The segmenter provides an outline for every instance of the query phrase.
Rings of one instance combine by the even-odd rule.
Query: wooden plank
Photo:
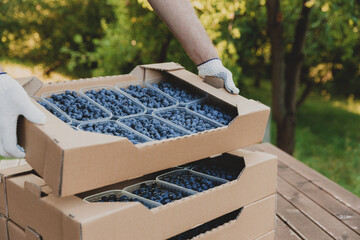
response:
[[[312,169],[283,151],[268,143],[262,143],[264,144],[259,144],[248,147],[245,149],[256,151],[261,151],[270,153],[278,156],[280,161],[290,168],[297,172],[302,176],[312,182],[317,186],[330,194],[334,198],[341,202],[358,213],[360,213],[360,201],[358,197],[329,179]]]
[[[354,211],[335,199],[326,192],[321,189],[315,185],[311,182],[297,174],[297,173],[283,164],[279,163],[278,171],[278,175],[292,186],[315,202],[325,210],[327,211],[360,235],[360,214]]]
[[[318,240],[329,239],[334,239],[324,231],[308,218],[300,211],[292,205],[284,198],[280,195],[278,195],[277,202],[277,213],[280,219],[286,223],[286,225],[290,226],[293,231],[303,239],[307,240],[314,239]]]
[[[278,217],[276,217],[276,222],[275,239],[278,240],[300,240],[301,238],[288,226]]]
[[[283,178],[278,177],[278,193],[287,200],[295,207],[299,210],[307,217],[312,221],[335,239],[355,239],[360,237],[359,235],[350,228],[328,212],[314,202],[282,179]]]

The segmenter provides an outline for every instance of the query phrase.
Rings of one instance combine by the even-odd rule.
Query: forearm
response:
[[[166,24],[170,30],[176,37],[195,64],[198,65],[212,58],[218,58],[218,54],[200,21],[199,20],[189,0],[148,0],[155,11]]]

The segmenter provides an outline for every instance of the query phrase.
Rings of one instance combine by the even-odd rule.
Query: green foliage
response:
[[[344,99],[333,100],[327,101],[314,92],[299,110],[297,114],[296,139],[295,151],[294,156],[298,159],[355,194],[360,197],[360,180],[359,176],[360,168],[360,124],[353,124],[360,122],[360,114],[345,110],[342,106],[347,106],[348,102]],[[270,82],[264,81],[259,89],[253,88],[252,83],[250,79],[244,79],[245,86],[244,95],[249,98],[258,99],[267,104],[271,102],[270,88]],[[272,143],[275,144],[276,131],[274,121],[271,130]],[[360,109],[360,103],[357,101],[358,109]]]
[[[109,21],[113,18],[112,9],[105,1],[99,0],[35,0],[31,1],[21,0],[4,0],[0,5],[0,31],[1,35],[0,50],[0,55],[8,57],[10,59],[14,58],[30,60],[34,63],[44,63],[49,71],[61,66],[68,64],[71,52],[90,52],[94,51],[94,45],[93,41],[102,37],[104,33],[102,28],[101,21]],[[82,75],[81,70],[87,69],[97,66],[95,62],[84,60],[85,55],[72,56],[72,61],[77,61],[77,69],[72,68],[71,70],[80,70],[80,71],[73,75]]]

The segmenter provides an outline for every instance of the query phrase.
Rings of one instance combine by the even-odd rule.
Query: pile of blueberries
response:
[[[153,117],[148,115],[149,116],[143,116],[121,119],[120,121],[129,127],[139,132],[152,139],[160,140],[169,138],[173,138],[185,135],[186,133],[176,129],[170,125],[159,120]]]
[[[79,96],[77,92],[68,90],[63,93],[57,94],[53,94],[51,97],[47,98],[48,101],[55,105],[63,111],[69,116],[73,119],[80,121],[85,121],[104,118],[109,117],[107,113],[84,98]]]
[[[179,191],[172,191],[164,188],[156,183],[149,184],[141,183],[140,188],[132,192],[134,194],[145,198],[153,201],[158,202],[164,205],[169,203],[183,198],[189,196],[184,194]]]
[[[236,112],[224,111],[223,108],[217,105],[209,103],[196,103],[194,104],[190,104],[189,109],[209,118],[215,121],[219,122],[224,125],[228,125],[235,117],[236,116]]]
[[[236,219],[236,218],[240,212],[240,210],[236,210],[213,220],[203,224],[197,227],[180,234],[169,239],[167,240],[184,240],[191,239],[199,235],[216,228],[232,220]]]
[[[160,117],[170,121],[175,124],[180,126],[192,132],[192,133],[201,132],[207,130],[213,129],[218,127],[217,125],[211,122],[200,117],[190,113],[184,109],[178,109],[180,108],[176,109],[171,109],[164,111],[159,112],[155,113]]]
[[[175,103],[176,102],[169,98],[164,95],[158,93],[158,92],[151,88],[147,87],[143,87],[140,85],[130,85],[127,89],[123,88],[120,89],[124,91],[133,97],[137,99],[147,107],[150,108],[162,108],[171,106],[175,104]]]
[[[57,111],[54,111],[48,104],[43,101],[36,101],[51,113],[57,117],[61,120],[66,123],[69,123],[70,122],[68,118],[67,118],[62,114]]]
[[[180,174],[171,174],[164,176],[161,180],[189,189],[199,192],[202,192],[215,187],[221,185],[222,183],[217,182],[202,176],[196,175],[190,172],[185,172],[185,171]]]
[[[111,90],[103,89],[102,89],[98,91],[92,90],[90,90],[85,93],[86,95],[87,96],[113,113],[114,116],[119,117],[120,117],[137,114],[144,112],[144,110],[136,104],[130,99],[126,97],[118,91],[110,89]]]
[[[108,121],[106,122],[88,123],[84,124],[79,127],[80,128],[85,131],[93,132],[97,133],[101,133],[109,135],[124,137],[128,138],[133,144],[143,143],[147,141],[145,138],[139,136],[128,130],[123,128],[118,124],[114,121]]]
[[[222,166],[215,164],[203,164],[205,165],[201,165],[193,169],[196,171],[209,175],[220,178],[230,181],[237,179],[238,176],[240,172],[237,170],[233,169],[229,167]]]
[[[162,81],[158,83],[160,84],[153,83],[152,86],[159,89],[165,93],[173,97],[179,101],[181,103],[185,103],[185,104],[199,99],[205,96],[202,93],[202,95],[193,91],[185,89],[179,85],[175,83],[170,83]]]

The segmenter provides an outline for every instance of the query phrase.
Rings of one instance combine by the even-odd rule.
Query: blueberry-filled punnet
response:
[[[137,189],[132,191],[133,194],[137,195],[156,202],[160,203],[164,205],[169,203],[183,198],[189,196],[185,194],[184,194],[180,191],[178,191],[166,189],[162,186],[156,183],[147,184],[145,183],[141,183],[139,189]]]
[[[145,116],[140,116],[136,117],[120,119],[119,121],[123,123],[129,127],[154,140],[159,140],[171,138],[175,138],[177,137],[186,135],[187,133],[184,132],[177,129],[173,126],[158,119],[149,115],[143,115]]]
[[[172,174],[170,173],[160,178],[160,180],[164,181],[189,189],[199,192],[202,192],[208,190],[217,186],[221,185],[222,183],[213,180],[199,175],[193,174],[192,172],[188,171],[181,171],[181,174],[180,172],[176,173],[176,172]]]
[[[170,109],[154,113],[158,116],[162,118],[170,121],[175,124],[180,126],[194,133],[217,128],[220,126],[206,119],[204,119],[195,114],[190,113],[190,112],[185,110],[185,109],[176,108],[174,109]]]
[[[230,166],[226,166],[228,167],[212,164],[203,164],[193,168],[193,170],[199,172],[212,176],[224,179],[230,181],[236,180],[238,176],[240,173],[240,171],[232,168]]]
[[[113,113],[113,116],[117,117],[121,117],[126,116],[138,114],[144,112],[144,109],[140,107],[140,106],[130,99],[119,92],[115,90],[111,89],[105,89],[105,88],[97,91],[93,89],[94,90],[88,90],[84,94],[93,100]]]
[[[61,120],[66,123],[69,123],[70,121],[65,115],[60,113],[61,112],[56,111],[45,102],[40,100],[36,101],[51,113],[57,117]]]
[[[104,134],[128,138],[132,143],[137,144],[146,142],[151,140],[141,136],[127,129],[126,129],[120,125],[115,121],[104,121],[106,122],[86,123],[79,125],[79,128],[85,131],[93,132],[98,133],[102,133]]]
[[[57,94],[53,94],[46,99],[64,112],[73,119],[80,121],[86,121],[105,118],[109,117],[109,114],[83,97],[80,97],[77,92],[68,90],[64,92]]]
[[[202,101],[192,104],[188,104],[191,106],[187,107],[191,110],[211,119],[220,123],[224,125],[228,125],[236,116],[237,115],[235,111],[227,111],[221,106],[216,104],[209,101]]]
[[[172,106],[176,104],[176,101],[175,101],[160,93],[152,88],[148,87],[143,87],[140,85],[131,85],[127,88],[121,88],[121,90],[127,93],[138,100],[147,107],[150,108],[163,108]]]
[[[188,103],[199,99],[205,96],[204,94],[201,94],[194,91],[195,90],[186,89],[182,86],[178,84],[167,82],[161,81],[157,84],[158,83],[153,83],[152,86],[159,89],[165,93],[176,99],[181,103]]]

